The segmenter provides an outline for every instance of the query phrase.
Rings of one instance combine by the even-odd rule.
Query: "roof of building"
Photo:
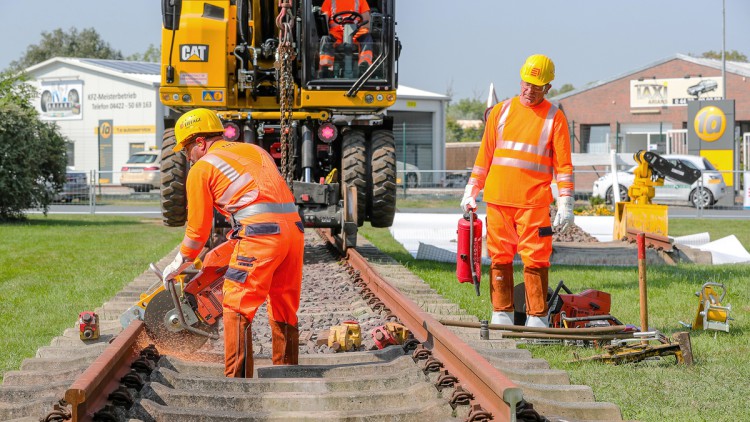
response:
[[[148,85],[153,86],[158,86],[160,82],[160,65],[155,63],[131,61],[79,58],[71,58],[55,57],[27,68],[25,72],[33,73],[50,65],[59,63],[94,71]]]
[[[94,59],[88,58],[71,58],[55,57],[30,67],[25,70],[31,73],[54,63],[61,63],[101,72],[115,76],[121,77],[150,85],[159,86],[161,79],[161,67],[160,63],[120,60]],[[423,99],[450,100],[448,96],[401,85],[397,90],[397,97],[406,98]]]
[[[556,103],[563,99],[598,87],[609,83],[646,70],[662,64],[676,59],[685,61],[700,65],[717,69],[722,69],[722,61],[717,59],[699,58],[677,53],[673,56],[668,57],[616,76],[602,81],[598,81],[587,85],[581,88],[561,94],[550,99],[552,101]],[[726,61],[726,72],[737,74],[741,76],[750,77],[750,63],[735,62]]]

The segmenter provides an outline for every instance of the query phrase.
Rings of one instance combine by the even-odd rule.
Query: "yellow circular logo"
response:
[[[722,110],[714,106],[708,106],[701,109],[696,115],[694,121],[694,128],[697,135],[700,139],[709,142],[715,141],[722,137],[726,128],[726,117]]]
[[[102,122],[99,129],[99,133],[101,138],[103,139],[107,139],[111,136],[112,132],[112,128],[110,123],[108,122]]]

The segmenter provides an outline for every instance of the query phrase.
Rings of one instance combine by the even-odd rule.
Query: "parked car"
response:
[[[688,202],[695,207],[707,207],[712,205],[727,194],[727,188],[722,175],[708,160],[700,156],[684,155],[661,155],[665,159],[674,164],[680,162],[688,167],[702,170],[702,190],[700,187],[701,179],[690,185],[667,178],[666,177],[663,186],[655,187],[655,194],[653,201],[659,203],[666,201]],[[609,205],[614,202],[613,180],[612,174],[608,173],[594,182],[592,195],[604,198]],[[621,201],[629,201],[628,188],[633,184],[634,178],[633,173],[637,165],[625,171],[618,171],[617,176]]]
[[[404,163],[400,161],[396,161],[397,177],[397,184],[401,185],[406,182],[406,187],[411,188],[417,187],[421,185],[421,174],[419,168],[416,166],[408,163]]]
[[[697,97],[704,93],[716,90],[718,86],[717,82],[713,80],[708,79],[706,80],[702,80],[698,82],[698,83],[687,88],[687,94]]]
[[[57,202],[71,202],[76,199],[83,201],[89,201],[91,189],[91,187],[88,183],[87,173],[83,171],[77,171],[69,168],[66,172],[66,180],[61,191],[55,194],[54,201]]]
[[[121,167],[120,185],[132,188],[137,192],[148,192],[153,189],[160,188],[160,151],[142,151],[134,154],[129,158],[125,166]]]

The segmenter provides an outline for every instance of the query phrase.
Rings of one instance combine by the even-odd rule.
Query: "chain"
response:
[[[275,23],[279,29],[279,45],[277,50],[275,68],[276,68],[280,103],[281,163],[281,171],[290,189],[292,185],[294,166],[290,157],[292,130],[291,124],[293,116],[294,84],[292,64],[296,56],[292,42],[293,15],[290,13],[291,5],[290,1],[280,0],[279,5],[279,14]]]

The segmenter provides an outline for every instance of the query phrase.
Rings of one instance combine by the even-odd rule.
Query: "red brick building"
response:
[[[621,153],[630,153],[642,149],[648,149],[661,153],[688,152],[678,150],[675,143],[685,136],[688,121],[688,111],[687,102],[697,99],[704,100],[723,99],[722,60],[703,59],[678,54],[604,81],[569,92],[551,99],[562,107],[572,128],[571,133],[574,153],[605,153],[613,149]],[[726,62],[726,98],[735,100],[735,132],[739,144],[744,134],[750,133],[750,63]]]

